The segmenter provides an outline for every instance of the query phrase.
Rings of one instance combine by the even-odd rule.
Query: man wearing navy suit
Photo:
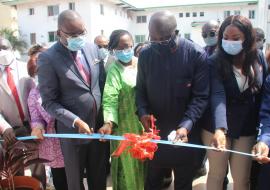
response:
[[[57,133],[75,133],[90,134],[98,130],[97,119],[100,108],[101,96],[99,72],[98,50],[96,45],[87,43],[85,38],[86,32],[85,26],[79,14],[73,11],[68,10],[61,13],[58,18],[58,34],[59,38],[58,42],[46,51],[38,56],[38,78],[40,91],[42,99],[42,104],[46,111],[56,118],[57,122],[56,129]],[[86,170],[88,186],[89,189],[102,190],[106,189],[105,149],[105,145],[98,141],[94,141],[69,139],[61,139],[61,146],[64,158],[66,172],[69,190],[75,190],[84,189],[83,180],[84,171]]]
[[[194,142],[193,127],[202,114],[208,103],[209,87],[209,79],[208,66],[206,60],[207,55],[202,48],[186,39],[179,38],[175,35],[176,25],[176,20],[172,13],[165,11],[155,13],[151,18],[149,25],[149,33],[151,45],[142,50],[138,62],[138,69],[136,89],[136,104],[139,117],[146,131],[149,131],[151,120],[149,115],[154,115],[162,139],[167,139],[167,136],[175,129],[176,133],[175,141],[186,142]],[[158,145],[158,149],[153,160],[149,162],[147,179],[145,187],[146,190],[158,190],[162,189],[163,170],[169,168],[173,169],[175,178],[174,189],[191,190],[193,178],[196,171],[195,158],[197,154],[197,150],[188,148]]]

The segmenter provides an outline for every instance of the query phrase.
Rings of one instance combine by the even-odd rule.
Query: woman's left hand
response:
[[[211,145],[216,148],[220,150],[222,150],[226,149],[226,138],[224,130],[220,129],[216,129],[215,133],[213,137]]]
[[[110,122],[108,122],[104,124],[98,131],[102,136],[107,135],[108,135],[112,134],[112,130],[113,124]],[[107,140],[101,139],[99,140],[104,142]]]

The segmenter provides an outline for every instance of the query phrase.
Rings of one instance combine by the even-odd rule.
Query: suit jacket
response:
[[[260,127],[259,140],[266,143],[269,147],[270,145],[270,74],[266,79],[264,85],[263,93],[262,102],[260,110],[259,119],[260,117]]]
[[[240,92],[235,76],[231,68],[230,75],[226,79],[222,79],[221,75],[219,71],[218,66],[219,58],[215,55],[209,58],[211,78],[211,105],[213,124],[213,129],[218,128],[224,128],[228,130],[228,136],[233,138],[237,138],[240,136],[245,136],[256,135],[256,129],[259,123],[259,110],[261,99],[261,89],[256,93],[253,92],[249,86],[244,92]],[[265,66],[264,57],[261,52],[258,52],[258,63],[254,71],[256,74],[259,85],[261,87],[263,83],[265,76],[266,71]]]
[[[57,133],[78,133],[78,129],[73,126],[74,120],[78,117],[87,123],[92,128],[96,129],[96,120],[99,112],[101,100],[101,93],[99,85],[99,66],[97,46],[93,44],[86,44],[82,51],[90,67],[91,73],[91,85],[88,85],[83,79],[75,64],[70,51],[59,42],[58,42],[47,50],[39,55],[38,62],[38,77],[40,92],[42,99],[42,104],[47,112],[57,119]]]
[[[15,100],[9,87],[6,80],[3,76],[3,71],[0,70],[0,125],[0,134],[4,132],[4,131],[7,127],[22,126],[23,126]],[[18,80],[17,83],[17,89],[20,100],[24,113],[25,117],[25,121],[29,121],[29,117],[27,105],[27,99],[30,91],[34,84],[33,80],[30,78],[27,72],[27,64],[23,62],[18,61],[14,61],[10,66],[12,70],[12,72],[14,76],[16,75]],[[14,78],[15,81],[15,76]]]

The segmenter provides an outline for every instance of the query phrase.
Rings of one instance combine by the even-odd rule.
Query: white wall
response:
[[[60,12],[64,10],[68,9],[68,2],[75,2],[75,8],[82,16],[86,24],[88,32],[88,40],[93,41],[95,37],[100,34],[102,29],[108,38],[112,31],[116,29],[125,29],[131,32],[133,36],[138,35],[145,35],[146,39],[148,38],[148,25],[151,15],[158,10],[164,10],[164,8],[153,9],[145,11],[132,12],[131,15],[132,19],[127,17],[127,11],[113,4],[110,1],[104,0],[44,0],[34,1],[30,3],[19,4],[17,7],[19,28],[23,37],[30,43],[30,33],[36,33],[37,37],[37,43],[48,43],[48,31],[57,31],[57,16],[48,17],[47,8],[48,5],[54,5],[58,4],[60,7]],[[173,12],[175,15],[181,36],[187,33],[191,35],[191,39],[203,46],[204,44],[203,40],[201,37],[201,30],[202,24],[192,27],[191,22],[206,22],[212,19],[222,22],[224,19],[224,11],[230,10],[232,15],[235,10],[240,10],[242,15],[248,17],[249,10],[255,10],[255,19],[251,20],[254,26],[263,25],[263,21],[258,20],[264,17],[260,16],[266,12],[260,8],[266,0],[259,0],[264,1],[257,5],[239,4],[234,4],[230,5],[226,4],[222,5],[214,5],[194,6],[176,7],[166,8]],[[142,16],[147,15],[147,23],[136,23],[136,16]],[[100,15],[100,4],[103,4],[104,8],[104,15]],[[35,8],[35,15],[29,15],[29,8]],[[190,13],[190,17],[188,19],[185,15],[186,11]],[[184,18],[179,18],[179,12],[184,14]],[[192,16],[192,12],[197,12],[197,17]],[[200,12],[204,12],[204,17],[199,16]],[[265,28],[270,28],[269,24]],[[261,11],[258,11],[259,6]],[[121,11],[122,16],[119,15]]]
[[[130,19],[127,18],[127,12],[120,8],[114,5],[102,0],[73,0],[46,0],[46,1],[21,4],[17,6],[18,16],[19,29],[24,39],[30,44],[30,33],[36,33],[37,43],[48,43],[48,31],[57,31],[57,16],[48,16],[47,9],[47,5],[59,5],[59,10],[60,12],[68,9],[69,2],[75,2],[75,8],[80,14],[85,21],[88,33],[88,38],[91,42],[97,35],[101,34],[101,30],[103,30],[105,36],[109,37],[110,33],[115,29],[128,29]],[[104,15],[100,15],[100,4],[103,4],[104,8]],[[35,8],[35,15],[29,15],[29,8]],[[117,9],[117,16],[115,13],[115,9]],[[120,11],[122,12],[122,16],[120,16]]]
[[[205,45],[201,36],[201,30],[202,24],[192,28],[191,24],[193,22],[206,22],[210,20],[219,20],[221,23],[224,19],[224,11],[230,10],[232,15],[234,12],[234,10],[240,10],[242,15],[248,17],[249,10],[255,10],[255,19],[250,19],[255,27],[258,22],[258,14],[257,5],[249,5],[246,4],[242,5],[233,5],[211,6],[207,6],[197,7],[193,6],[174,8],[168,8],[165,10],[169,10],[174,13],[177,21],[177,25],[181,35],[183,38],[185,33],[191,34],[191,39],[195,42],[203,46]],[[134,16],[135,18],[132,23],[130,29],[133,35],[146,35],[146,40],[148,37],[148,28],[149,20],[152,14],[157,11],[165,9],[158,8],[160,9],[153,9],[145,11],[136,12]],[[136,23],[136,16],[140,16],[142,15],[147,15],[147,23]],[[192,12],[197,12],[197,17],[192,17]],[[186,11],[190,13],[190,17],[187,18],[185,15]],[[200,18],[199,13],[204,11],[204,16]],[[179,13],[183,13],[184,17],[179,19]]]

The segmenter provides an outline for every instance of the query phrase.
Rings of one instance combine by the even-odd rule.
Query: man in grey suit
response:
[[[42,104],[46,111],[56,118],[57,122],[56,129],[58,133],[75,133],[90,134],[98,130],[97,120],[101,102],[101,91],[99,85],[99,73],[98,50],[96,45],[85,43],[86,28],[79,14],[73,11],[68,10],[61,13],[58,18],[58,35],[59,39],[57,43],[43,53],[39,55],[38,62],[38,78],[40,91],[42,99]],[[85,189],[82,182],[83,178],[84,170],[86,170],[88,186],[89,189],[100,190],[106,189],[105,149],[105,144],[98,141],[67,139],[61,139],[61,145],[64,159],[69,190],[74,190]]]

